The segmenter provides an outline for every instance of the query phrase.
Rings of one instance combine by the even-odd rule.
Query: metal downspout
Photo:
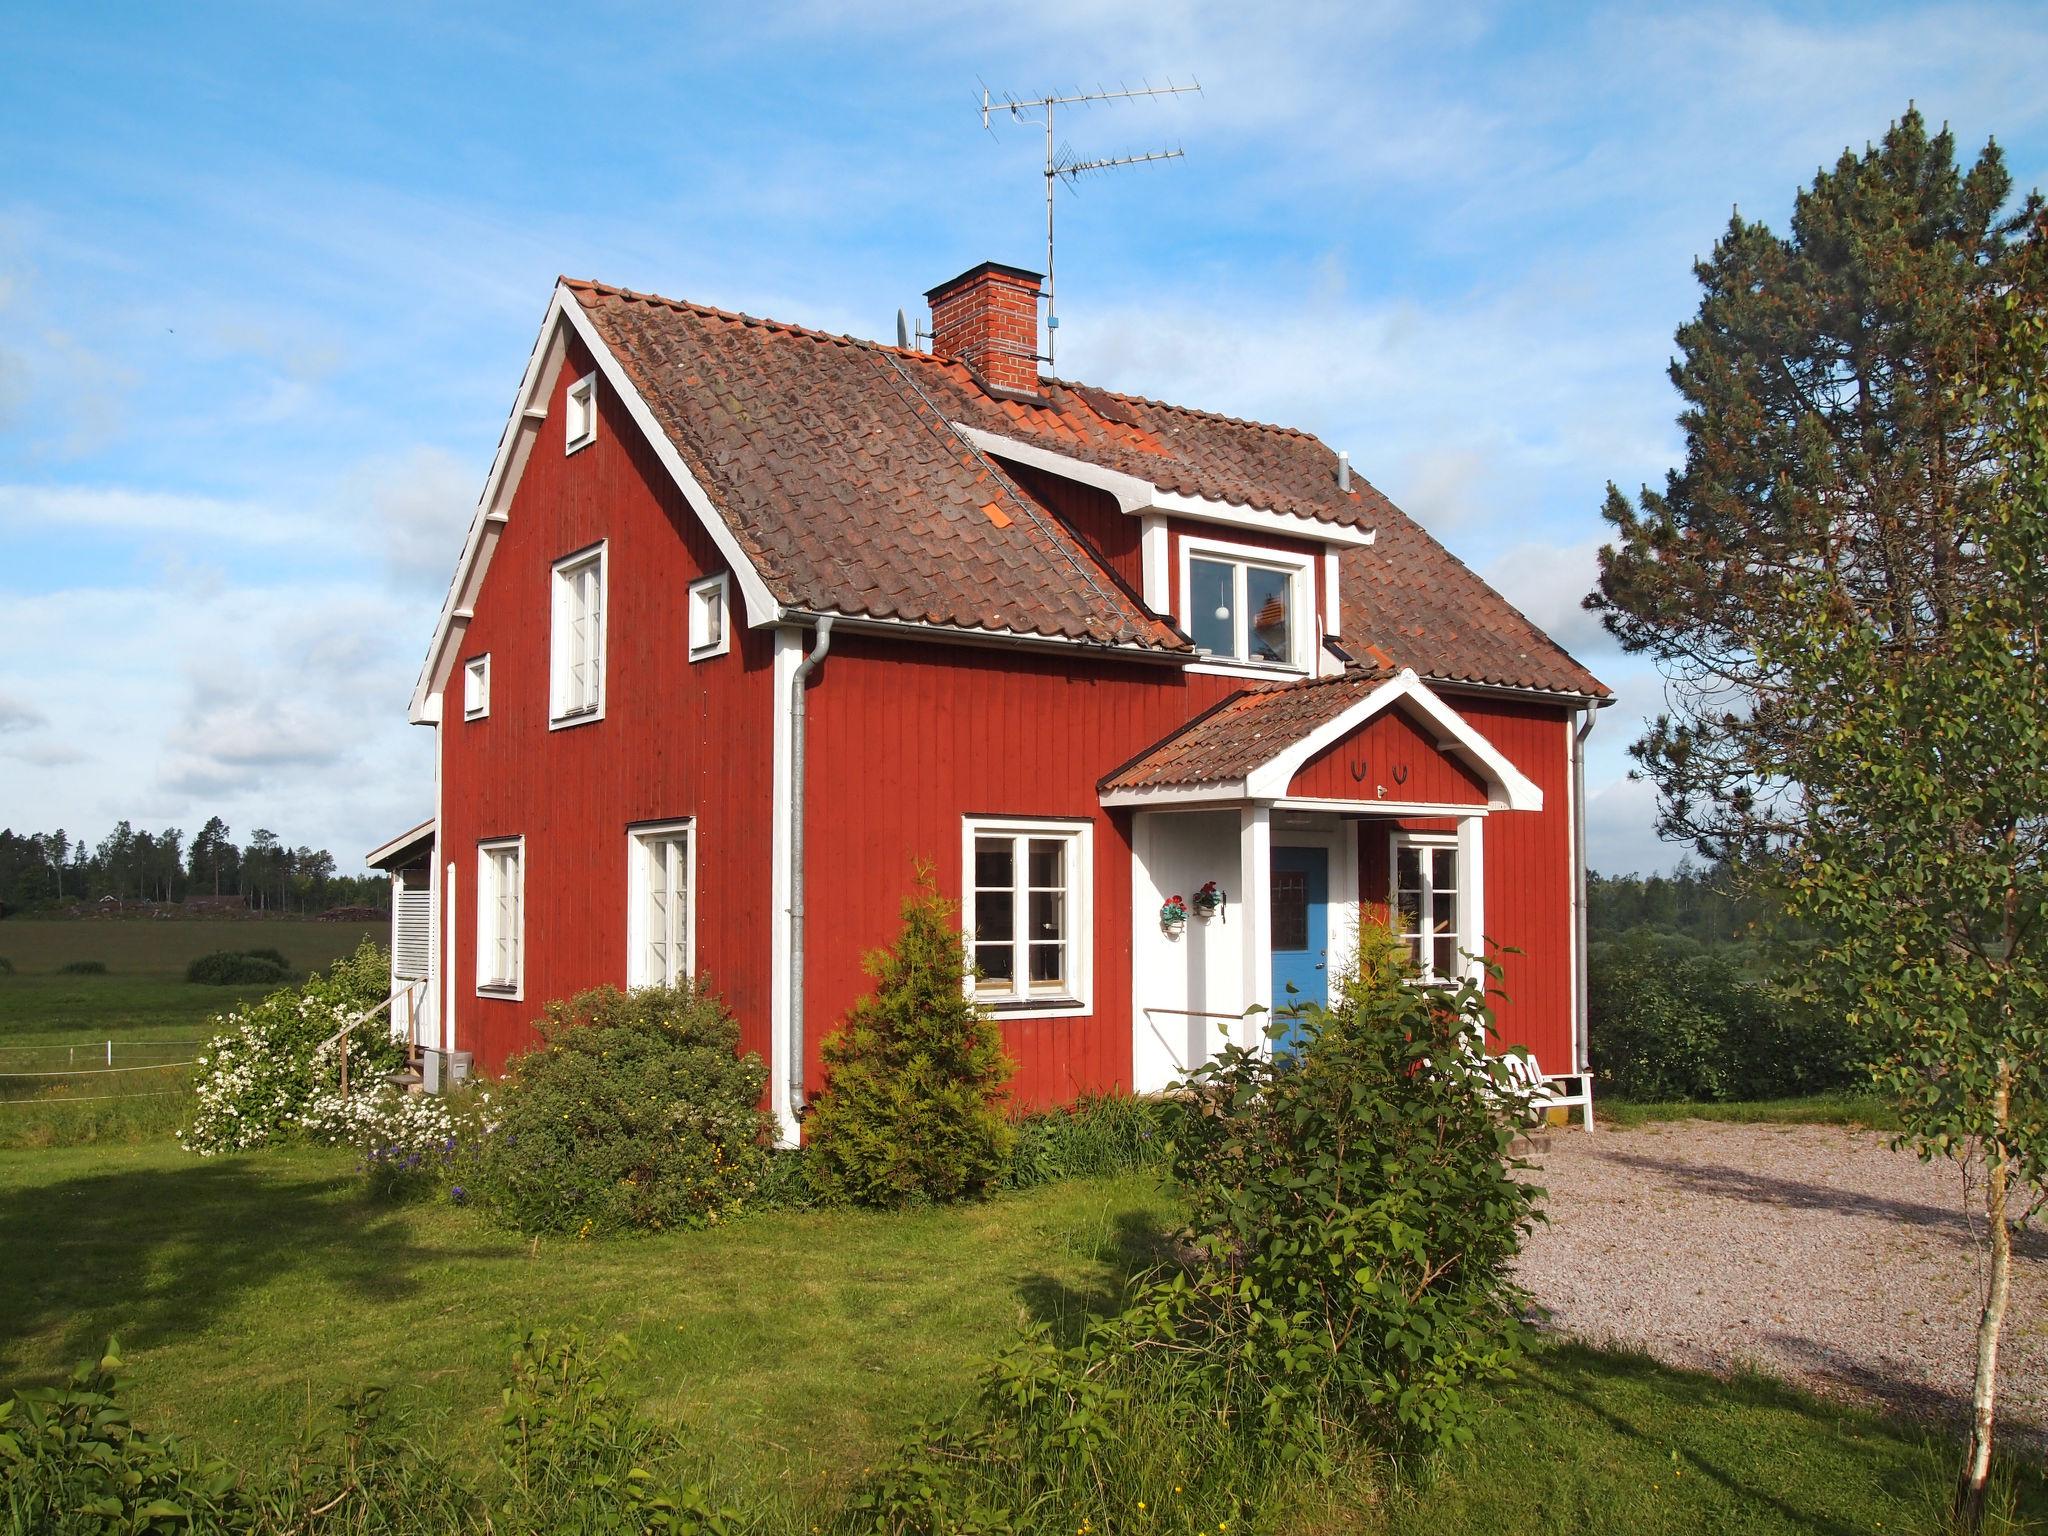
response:
[[[789,1106],[792,1118],[800,1122],[805,1109],[805,823],[806,687],[811,674],[828,655],[833,617],[821,614],[816,621],[814,644],[792,674],[790,708],[791,744],[791,780],[789,900],[790,937],[789,976],[790,1035],[789,1048]]]
[[[1588,988],[1587,832],[1586,823],[1584,745],[1597,717],[1597,705],[1584,710],[1584,718],[1574,734],[1572,750],[1572,779],[1574,846],[1574,916],[1573,935],[1575,980],[1574,997],[1575,1070],[1582,1072],[1590,1071]]]

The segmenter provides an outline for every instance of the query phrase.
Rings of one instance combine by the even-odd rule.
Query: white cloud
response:
[[[1599,539],[1564,545],[1529,541],[1513,545],[1488,565],[1481,574],[1528,618],[1589,666],[1598,655],[1615,650],[1597,616],[1583,609],[1583,600],[1597,582]]]
[[[325,520],[307,508],[286,510],[250,501],[199,494],[87,485],[0,484],[0,526],[22,534],[91,529],[138,535],[165,535],[220,543],[293,544],[333,536],[324,532]]]
[[[383,557],[393,575],[408,587],[438,598],[451,578],[487,467],[472,464],[443,449],[420,445],[399,454],[367,463],[348,479],[350,499],[367,505],[380,538]],[[430,610],[422,609],[423,618],[430,618]]]
[[[36,729],[47,724],[47,716],[40,710],[11,693],[0,692],[0,734],[12,734]]]
[[[1623,778],[1587,795],[1587,847],[1589,868],[1604,874],[1669,872],[1689,850],[1657,839],[1655,830],[1657,799],[1655,788],[1647,781]]]

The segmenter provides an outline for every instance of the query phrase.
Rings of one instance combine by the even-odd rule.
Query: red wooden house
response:
[[[634,986],[691,974],[718,990],[772,1072],[771,1100],[787,1136],[822,1081],[819,1045],[864,986],[862,953],[890,939],[919,862],[958,903],[982,1001],[1000,1018],[1022,1106],[1163,1086],[1226,1037],[1257,1038],[1247,1007],[1322,992],[1363,911],[1389,917],[1428,975],[1458,974],[1485,942],[1509,948],[1499,1026],[1555,1079],[1584,1074],[1580,744],[1608,690],[1313,436],[1039,376],[1036,274],[989,262],[933,290],[929,355],[574,280],[556,288],[438,622],[410,714],[437,734],[434,820],[372,856],[396,876],[401,1027],[492,1072],[527,1044],[542,1002],[603,982]],[[1173,895],[1188,897],[1184,923],[1161,917]]]

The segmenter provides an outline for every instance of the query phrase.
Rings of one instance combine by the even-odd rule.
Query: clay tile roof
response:
[[[1099,781],[1098,790],[1195,786],[1239,781],[1366,696],[1391,675],[1390,668],[1355,667],[1338,676],[1269,685],[1234,694]]]
[[[1186,651],[1189,643],[1101,564],[1058,519],[1027,497],[998,465],[973,451],[930,397],[931,359],[874,344],[585,282],[564,280],[778,600],[791,607],[1157,650]]]
[[[1414,668],[1423,678],[1604,697],[1609,690],[1354,470],[1349,493],[1337,490],[1337,456],[1314,435],[1060,380],[1043,380],[1035,397],[991,392],[963,362],[592,283],[564,279],[779,600],[789,606],[1182,653],[1192,648],[1073,533],[1018,486],[996,457],[978,452],[952,424],[967,425],[1148,481],[1162,490],[1376,530],[1375,543],[1340,550],[1343,644],[1373,661]]]
[[[1433,683],[1476,683],[1600,698],[1611,696],[1609,688],[1410,518],[1390,506],[1378,524],[1373,545],[1339,550],[1339,579],[1344,646],[1353,653],[1379,653]]]

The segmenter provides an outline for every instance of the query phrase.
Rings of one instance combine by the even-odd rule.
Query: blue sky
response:
[[[1590,832],[1596,868],[1654,868],[1676,857],[1652,838],[1649,788],[1625,781],[1625,746],[1662,696],[1654,672],[1614,651],[1577,607],[1592,578],[1603,484],[1655,481],[1678,454],[1669,336],[1697,303],[1690,270],[1736,206],[1781,226],[1797,186],[1915,101],[1973,151],[1995,134],[2023,188],[2048,183],[2048,15],[2023,6],[1606,7],[1048,3],[1028,6],[37,6],[14,14],[0,63],[0,799],[0,824],[101,834],[116,817],[192,830],[212,812],[353,858],[430,809],[429,733],[403,724],[412,679],[554,277],[564,272],[877,337],[932,284],[985,257],[1036,266],[1042,253],[1038,135],[979,130],[977,82],[1026,94],[1121,81],[1200,78],[1201,97],[1072,113],[1060,136],[1086,157],[1183,144],[1187,160],[1091,180],[1060,202],[1061,373],[1318,432],[1619,690],[1592,739]]]

